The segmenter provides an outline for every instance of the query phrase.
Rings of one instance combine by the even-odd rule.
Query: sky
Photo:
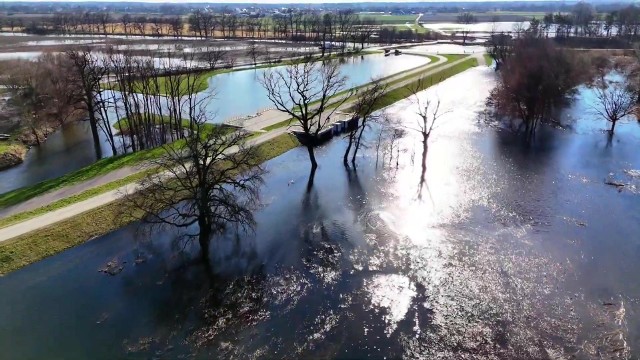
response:
[[[370,2],[378,3],[383,2],[391,3],[395,2],[400,3],[441,2],[485,2],[506,1],[504,0],[0,0],[0,2],[9,2],[13,1],[28,2],[112,2],[140,2],[163,3],[226,3],[230,4],[237,3],[273,4],[302,3],[320,4],[325,3],[347,3]],[[536,0],[528,0],[532,2]],[[521,1],[528,1],[526,0],[518,0]],[[553,0],[545,0],[548,1],[555,1]]]

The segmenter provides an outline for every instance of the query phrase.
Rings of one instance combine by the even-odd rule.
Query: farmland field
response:
[[[362,17],[372,18],[379,22],[383,24],[404,24],[408,22],[413,22],[417,19],[418,15],[414,14],[404,15],[392,15],[378,14],[360,13],[359,16]]]

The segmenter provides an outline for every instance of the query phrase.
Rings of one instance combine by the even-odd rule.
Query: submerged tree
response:
[[[70,64],[65,55],[45,53],[33,61],[25,61],[21,60],[8,62],[0,69],[0,75],[4,80],[4,84],[11,96],[11,103],[22,114],[20,118],[21,126],[31,134],[32,142],[38,145],[47,136],[48,132],[81,115],[78,111],[81,96],[77,82],[70,69]]]
[[[618,121],[634,113],[636,104],[636,97],[632,89],[620,82],[607,82],[603,76],[599,81],[596,91],[597,103],[593,105],[594,111],[600,116],[612,124],[609,130],[610,135],[614,134],[615,127]]]
[[[518,128],[522,128],[528,139],[532,138],[539,124],[546,121],[550,121],[552,111],[565,100],[567,95],[581,82],[587,79],[589,73],[588,68],[583,67],[578,58],[566,51],[558,48],[547,39],[531,38],[522,38],[514,42],[512,51],[507,57],[501,70],[497,86],[492,92],[491,97],[498,114],[519,121]]]
[[[422,149],[421,164],[421,173],[420,184],[423,184],[426,176],[426,162],[428,150],[428,145],[429,139],[438,122],[446,112],[441,110],[441,101],[437,98],[433,100],[427,97],[424,100],[420,98],[419,92],[426,87],[423,82],[425,81],[422,77],[411,90],[413,97],[413,99],[417,106],[417,111],[418,119],[415,126],[407,126],[408,129],[418,132],[421,136]]]
[[[65,53],[71,62],[75,77],[78,79],[80,89],[82,90],[82,101],[83,107],[87,114],[89,121],[97,159],[102,157],[102,152],[98,130],[99,129],[98,120],[99,109],[101,105],[100,100],[96,95],[101,91],[100,83],[107,73],[108,69],[95,54],[92,53],[91,48],[87,48],[77,51],[75,50]]]
[[[308,151],[312,174],[314,173],[318,166],[314,151],[314,146],[320,132],[329,125],[331,115],[348,96],[344,96],[334,108],[328,109],[330,98],[342,91],[346,85],[346,76],[341,75],[337,62],[330,61],[325,63],[313,62],[296,63],[279,70],[267,71],[260,80],[261,84],[267,91],[268,97],[278,110],[287,114],[294,119],[306,140],[304,144]]]
[[[209,260],[209,245],[213,236],[220,234],[232,226],[244,229],[252,229],[255,224],[253,212],[259,202],[259,189],[263,181],[264,170],[260,165],[258,149],[247,145],[247,134],[239,131],[228,134],[227,128],[219,126],[213,127],[200,120],[192,122],[189,134],[184,141],[164,146],[164,155],[151,163],[162,171],[149,173],[139,183],[141,191],[127,196],[133,211],[142,211],[145,223],[174,226],[187,229],[186,238],[191,239],[197,238],[205,261]]]
[[[476,18],[473,14],[469,12],[465,12],[457,16],[457,19],[458,23],[465,24],[471,24],[476,22]],[[467,27],[463,27],[461,31],[463,43],[463,45],[465,44],[468,36],[471,30]]]
[[[352,148],[354,149],[351,157],[351,162],[355,167],[355,162],[357,154],[362,145],[364,131],[369,127],[370,121],[374,118],[373,113],[379,106],[386,92],[387,86],[379,80],[373,80],[371,85],[359,94],[351,108],[351,110],[359,119],[358,125],[346,134],[348,144],[343,157],[343,162],[346,167],[348,164],[348,158]]]
[[[376,168],[378,167],[381,151],[383,156],[383,163],[384,165],[385,153],[385,144],[390,155],[390,162],[392,161],[394,149],[398,141],[406,135],[406,131],[402,125],[400,120],[383,113],[381,116],[375,118],[374,120],[377,125],[377,129],[375,138],[376,160]]]

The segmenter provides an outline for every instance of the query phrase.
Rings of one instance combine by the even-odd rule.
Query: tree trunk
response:
[[[428,150],[428,136],[424,134],[423,135],[423,149],[421,167],[421,173],[420,182],[421,186],[424,183],[426,174],[426,162]]]
[[[346,166],[348,166],[348,156],[350,152],[353,142],[354,136],[354,132],[351,132],[349,135],[348,141],[348,145],[345,151],[343,158],[343,164]]]
[[[618,120],[614,120],[613,122],[612,120],[612,124],[610,130],[610,134],[613,135],[614,133],[615,128],[617,121]]]
[[[355,163],[357,154],[359,150],[362,140],[363,134],[367,126],[366,125],[366,121],[367,121],[366,117],[362,117],[362,122],[360,126],[360,130],[356,139],[355,143],[354,152],[353,150],[352,160],[351,160],[354,167],[355,167]]]
[[[95,116],[91,108],[89,111],[89,119],[91,130],[94,145],[94,149],[96,154],[97,159],[101,159],[102,157],[102,152],[99,135],[97,123]]]
[[[315,156],[314,149],[313,145],[309,144],[307,147],[308,152],[310,161],[311,163],[311,167],[312,171],[315,171],[316,170],[318,166]]]
[[[208,223],[205,219],[201,217],[198,221],[199,227],[199,236],[198,238],[201,251],[202,258],[204,262],[209,263],[209,245],[211,237],[211,229]]]

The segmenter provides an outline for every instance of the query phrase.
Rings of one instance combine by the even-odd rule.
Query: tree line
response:
[[[71,120],[85,119],[89,122],[97,158],[102,158],[101,139],[106,139],[114,155],[152,148],[184,138],[186,129],[192,125],[186,120],[205,109],[209,98],[203,94],[195,96],[201,89],[202,73],[193,71],[194,64],[202,60],[193,53],[176,55],[170,52],[159,60],[151,50],[146,56],[134,55],[131,51],[119,52],[110,49],[103,53],[97,53],[88,48],[57,54],[44,54],[35,61],[17,61],[2,70],[3,80],[11,94],[11,101],[22,113],[22,126],[32,132],[37,145],[46,138],[47,133]],[[212,49],[218,60],[210,59],[209,69],[214,70],[223,65],[224,51]]]
[[[560,46],[532,23],[531,27],[514,36],[505,34],[494,34],[486,44],[487,51],[494,60],[498,74],[498,81],[489,99],[489,103],[496,112],[492,120],[506,120],[513,129],[526,135],[527,140],[532,140],[541,124],[548,124],[554,126],[564,126],[557,118],[559,111],[576,91],[576,87],[581,84],[590,84],[595,90],[595,100],[591,105],[592,109],[591,113],[611,123],[608,133],[611,139],[618,121],[635,114],[640,97],[640,48],[636,45],[635,57],[618,59],[613,59],[609,56],[568,49]],[[619,74],[619,79],[610,80],[606,74],[615,69]]]
[[[14,17],[0,18],[0,25],[12,31],[22,30],[28,33],[41,34],[95,34],[106,35],[110,34],[162,36],[180,38],[184,36],[198,37],[204,39],[234,39],[239,38],[262,39],[285,39],[293,41],[303,41],[319,43],[323,45],[327,43],[337,43],[344,47],[347,42],[361,44],[371,41],[381,42],[422,40],[431,35],[417,33],[410,29],[398,30],[394,28],[382,27],[381,23],[370,17],[360,16],[351,10],[343,10],[321,14],[298,11],[291,11],[266,17],[251,17],[223,11],[217,13],[199,9],[187,16],[175,15],[153,16],[122,14],[115,15],[105,11],[76,13],[74,12],[56,13],[49,17],[27,18],[23,19]]]

